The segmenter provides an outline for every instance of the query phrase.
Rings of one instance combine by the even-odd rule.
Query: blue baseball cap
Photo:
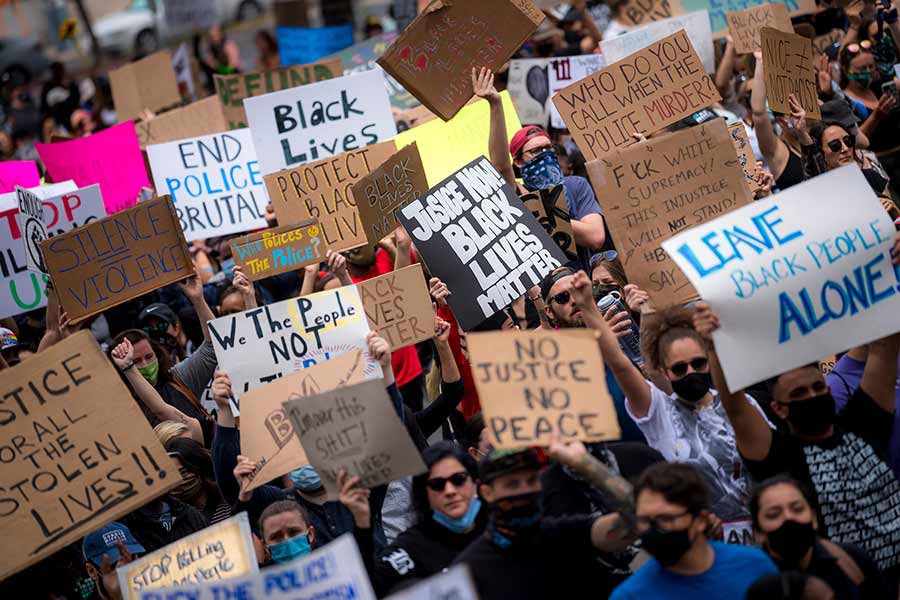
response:
[[[121,558],[117,543],[122,541],[129,552],[133,554],[140,554],[145,553],[145,549],[139,544],[130,531],[128,527],[118,522],[112,522],[84,537],[82,548],[84,560],[102,566],[104,554],[108,554],[110,563],[114,565]]]

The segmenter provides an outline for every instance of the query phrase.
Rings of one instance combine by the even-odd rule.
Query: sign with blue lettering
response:
[[[254,144],[263,175],[388,140],[397,134],[382,71],[371,71],[332,79],[244,99],[244,105]]]
[[[795,367],[816,362],[822,357],[900,331],[900,270],[892,266],[890,249],[895,228],[858,168],[854,165],[828,172],[764,200],[743,207],[681,233],[661,244],[719,316],[721,327],[713,336],[729,388],[738,390]]]
[[[182,228],[188,241],[228,235],[267,227],[263,212],[269,201],[249,129],[244,128],[224,133],[219,133],[147,146],[147,153],[157,194],[171,196]]]

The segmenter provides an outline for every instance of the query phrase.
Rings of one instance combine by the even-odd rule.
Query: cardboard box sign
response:
[[[587,160],[593,160],[615,150],[635,143],[633,132],[650,134],[721,100],[714,83],[705,70],[685,31],[681,30],[573,84],[553,96],[553,101]]]
[[[551,188],[546,188],[536,192],[530,192],[520,197],[521,201],[525,206],[544,228],[547,233],[559,247],[569,261],[578,260],[578,255],[571,223],[571,217],[563,185],[559,184]]]
[[[1,442],[5,462],[0,474],[4,509],[0,532],[9,550],[0,554],[0,581],[47,557],[89,533],[133,511],[181,483],[181,477],[128,390],[89,331],[81,331],[40,353],[40,357],[0,372],[0,397],[16,400],[4,403]]]
[[[137,118],[144,109],[155,111],[181,103],[181,98],[169,50],[161,50],[144,58],[108,72],[117,118],[120,123]]]
[[[810,120],[821,120],[821,113],[818,103],[818,96],[812,42],[807,38],[791,33],[786,33],[770,27],[763,27],[760,31],[760,37],[766,82],[766,89],[769,105],[773,111],[790,114],[788,94],[794,93]]]
[[[324,243],[318,221],[313,219],[300,224],[283,226],[251,234],[231,241],[232,255],[237,265],[242,267],[249,280],[255,281],[283,273],[300,269],[308,265],[324,262],[328,245]]]
[[[660,247],[660,243],[683,230],[696,226],[751,202],[751,197],[733,147],[733,143],[722,118],[607,154],[605,158],[587,163],[587,169],[629,280],[648,293],[655,309],[697,300],[697,293],[683,273]]]
[[[223,132],[228,129],[225,119],[222,106],[217,96],[211,96],[192,103],[186,106],[161,113],[151,120],[135,122],[136,133],[142,150],[152,144],[158,144]]]
[[[404,147],[353,185],[352,190],[368,242],[373,245],[392,233],[397,227],[396,211],[423,195],[429,188],[425,172],[417,147],[415,143]]]
[[[361,297],[370,328],[386,339],[394,350],[431,339],[434,334],[435,315],[421,265],[415,264],[356,284]]]
[[[412,22],[378,60],[379,64],[434,113],[446,121],[453,117],[472,96],[471,67],[486,67],[496,72],[533,33],[545,17],[530,0],[452,0],[433,0]]]
[[[765,3],[739,11],[726,13],[729,33],[734,41],[735,51],[740,54],[751,53],[760,49],[760,28],[765,27],[771,27],[787,33],[794,33],[786,5],[779,3]]]
[[[584,329],[552,331],[511,331],[472,333],[467,336],[473,377],[481,400],[486,427],[494,447],[502,449],[536,445],[547,446],[553,433],[558,433],[562,439],[576,439],[589,442],[621,438],[621,434],[613,402],[606,385],[604,364],[593,332]]]
[[[752,194],[761,187],[755,178],[756,166],[756,159],[745,128],[743,123],[739,121],[728,126],[729,135],[730,135],[742,170],[745,176],[745,180]]]
[[[336,253],[367,244],[366,232],[359,215],[358,206],[352,192],[353,185],[392,155],[396,149],[393,141],[388,141],[263,176],[279,224],[283,225],[301,223],[313,218],[318,219],[326,245]]]
[[[45,241],[41,247],[61,305],[72,321],[76,322],[151,291],[194,275],[193,264],[170,198],[164,196],[143,202],[132,208],[88,224]]]

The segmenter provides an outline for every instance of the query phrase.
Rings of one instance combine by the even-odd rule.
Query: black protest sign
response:
[[[429,190],[427,194],[397,212],[397,218],[412,238],[430,272],[444,281],[452,292],[448,300],[456,318],[463,330],[470,330],[526,292],[553,269],[566,262],[567,258],[488,160],[481,156]]]
[[[571,217],[563,185],[559,184],[555,186],[526,194],[521,197],[522,202],[544,228],[565,255],[569,261],[579,259],[571,223]]]

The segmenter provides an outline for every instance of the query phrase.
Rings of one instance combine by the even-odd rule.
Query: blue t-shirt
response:
[[[579,176],[567,176],[562,179],[571,219],[579,220],[590,214],[603,215],[595,195],[593,189],[587,179]],[[585,269],[590,276],[589,264],[591,255],[599,249],[592,249],[577,245],[577,250],[580,263],[579,267]]]
[[[662,567],[655,559],[651,559],[634,574],[617,587],[610,596],[610,600],[649,600],[681,598],[693,598],[697,600],[742,600],[748,588],[760,577],[779,572],[772,560],[758,548],[714,542],[709,542],[716,554],[711,568],[699,575],[682,575],[673,573]]]

